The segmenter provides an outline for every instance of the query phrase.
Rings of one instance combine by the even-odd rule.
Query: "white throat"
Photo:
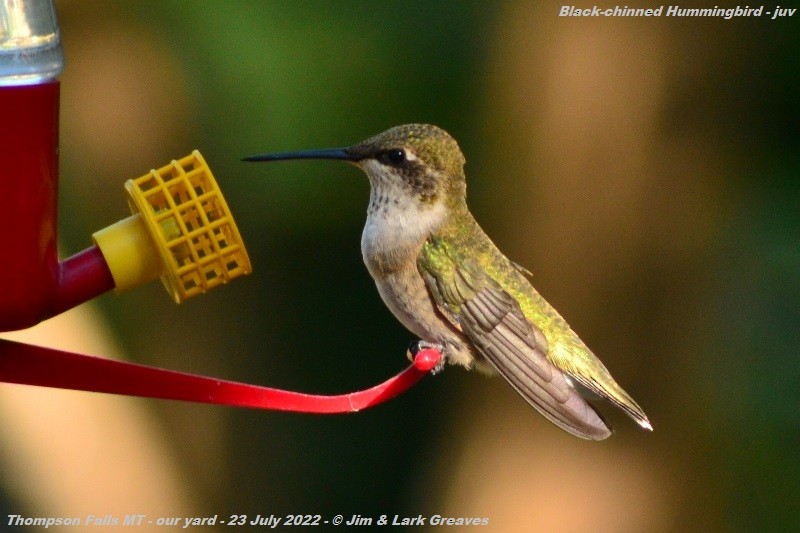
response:
[[[441,199],[431,203],[421,201],[401,185],[385,179],[376,179],[371,182],[370,202],[361,242],[362,254],[370,271],[379,266],[383,270],[397,268],[410,260],[415,261],[419,249],[424,242],[444,221],[446,214],[446,209]]]

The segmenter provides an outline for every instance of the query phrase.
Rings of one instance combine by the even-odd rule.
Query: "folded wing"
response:
[[[564,374],[546,358],[547,344],[541,332],[525,318],[516,300],[478,266],[464,261],[455,262],[445,253],[421,256],[418,266],[428,288],[442,313],[472,341],[479,351],[518,392],[524,398],[550,421],[572,434],[585,439],[600,440],[607,438],[612,432],[597,413],[570,384]]]

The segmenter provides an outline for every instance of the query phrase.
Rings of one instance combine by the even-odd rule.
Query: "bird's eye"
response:
[[[390,149],[392,150],[387,150],[381,153],[379,158],[381,162],[394,166],[398,166],[405,162],[407,159],[405,150],[399,149]]]

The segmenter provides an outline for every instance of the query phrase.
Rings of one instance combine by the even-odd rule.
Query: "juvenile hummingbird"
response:
[[[530,284],[527,271],[504,256],[477,223],[466,204],[465,159],[456,141],[445,131],[433,125],[414,124],[395,127],[350,147],[266,154],[247,157],[244,161],[274,161],[294,159],[331,159],[347,161],[366,172],[371,186],[367,217],[361,241],[363,259],[385,304],[403,325],[427,345],[440,350],[446,362],[503,376],[518,393],[550,421],[572,434],[585,439],[602,440],[611,434],[610,428],[580,394],[586,390],[612,402],[644,428],[653,429],[643,410],[616,382],[602,363],[584,344],[565,321]]]

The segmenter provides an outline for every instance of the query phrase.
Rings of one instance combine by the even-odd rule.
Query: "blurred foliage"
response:
[[[126,215],[122,181],[200,148],[226,194],[254,263],[254,275],[176,309],[156,285],[98,301],[130,355],[142,362],[278,387],[330,393],[365,387],[400,369],[409,336],[384,308],[361,261],[359,241],[369,186],[358,170],[330,161],[247,166],[238,160],[250,153],[351,144],[398,123],[433,122],[453,133],[466,153],[471,206],[500,247],[532,268],[538,285],[648,411],[656,429],[652,436],[633,431],[628,421],[612,414],[617,436],[592,448],[573,443],[517,403],[501,382],[451,369],[381,408],[349,416],[315,417],[158,402],[147,405],[165,428],[198,500],[210,514],[333,513],[368,515],[438,513],[451,494],[474,494],[478,504],[449,505],[453,512],[500,517],[502,505],[482,496],[503,464],[500,449],[527,459],[551,444],[564,450],[563,461],[597,464],[583,471],[590,494],[559,516],[572,519],[593,499],[612,498],[629,471],[646,490],[648,530],[790,531],[800,527],[800,326],[800,51],[795,20],[559,20],[556,4],[401,1],[145,1],[134,2],[58,1],[67,65],[63,80],[61,238],[68,253],[84,248],[90,233]],[[558,491],[561,467],[551,477],[526,469],[503,479],[502,499],[528,506],[528,486],[571,496],[581,482]],[[568,184],[548,158],[587,170]],[[609,70],[569,71],[583,56],[601,59]],[[617,497],[603,513],[633,513],[634,501]],[[455,486],[458,468],[481,465],[479,477]],[[583,127],[590,146],[560,144]],[[632,97],[625,89],[649,75],[654,81]],[[592,485],[603,464],[619,474]],[[618,110],[594,119],[574,110]],[[572,102],[567,94],[585,95],[588,103]]]

